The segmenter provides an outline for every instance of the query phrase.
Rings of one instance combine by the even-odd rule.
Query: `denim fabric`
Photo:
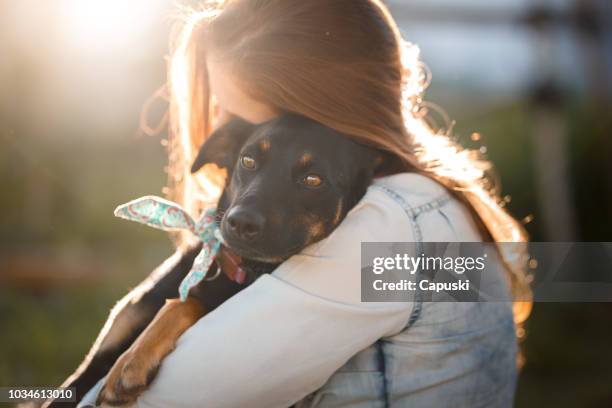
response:
[[[451,303],[421,301],[417,293],[413,310],[403,330],[394,336],[382,339],[354,356],[328,380],[324,386],[295,405],[299,408],[312,407],[436,407],[467,407],[512,407],[517,377],[516,363],[517,349],[511,302]],[[416,242],[444,242],[481,241],[480,237],[467,209],[442,188],[415,174],[415,185],[428,185],[423,190],[404,188],[391,177],[382,179],[369,188],[381,190],[397,205],[401,206],[412,225],[411,233]]]

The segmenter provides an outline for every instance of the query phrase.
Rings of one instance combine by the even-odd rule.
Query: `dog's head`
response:
[[[192,166],[193,173],[205,164],[214,163],[228,171],[225,189],[219,203],[220,226],[226,245],[243,257],[269,263],[280,262],[309,245],[329,235],[356,203],[361,199],[372,179],[375,170],[382,160],[382,154],[375,149],[359,144],[347,137],[319,123],[295,114],[286,114],[263,124],[255,126],[236,118],[218,129],[206,140]]]

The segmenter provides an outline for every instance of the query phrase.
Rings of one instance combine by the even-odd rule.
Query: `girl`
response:
[[[369,241],[449,242],[454,241],[525,242],[524,228],[503,209],[486,176],[490,165],[429,126],[419,107],[427,79],[418,60],[418,49],[404,42],[393,19],[380,0],[239,0],[207,3],[201,11],[193,12],[177,33],[170,61],[171,120],[169,197],[195,213],[214,202],[224,173],[210,166],[191,176],[189,166],[206,137],[233,114],[253,123],[262,123],[284,112],[296,112],[389,153],[402,163],[401,169],[377,178],[367,193],[331,236],[286,261],[273,274],[264,276],[199,321],[182,336],[175,351],[165,359],[154,383],[136,402],[138,407],[241,407],[330,406],[511,407],[517,377],[515,326],[527,316],[511,303],[450,303],[413,301],[401,303],[364,303],[360,297],[360,242]],[[517,299],[530,299],[523,259],[500,252],[509,288]],[[181,249],[189,245],[185,236],[176,236]]]

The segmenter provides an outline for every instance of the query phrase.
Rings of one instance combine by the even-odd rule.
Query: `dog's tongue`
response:
[[[244,282],[246,278],[246,272],[239,266],[238,266],[235,273],[234,278],[235,281],[240,284],[244,283]]]
[[[226,248],[222,249],[222,268],[228,278],[240,284],[244,283],[246,279],[246,273],[240,266],[242,261],[241,257],[232,251]]]

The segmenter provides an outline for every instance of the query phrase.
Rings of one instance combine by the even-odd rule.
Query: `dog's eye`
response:
[[[315,174],[311,174],[307,176],[303,179],[303,183],[308,186],[311,187],[316,187],[320,185],[321,185],[322,181],[321,177]]]
[[[256,163],[254,158],[250,156],[246,155],[242,155],[240,159],[241,165],[245,168],[249,169],[253,169],[256,167]]]

